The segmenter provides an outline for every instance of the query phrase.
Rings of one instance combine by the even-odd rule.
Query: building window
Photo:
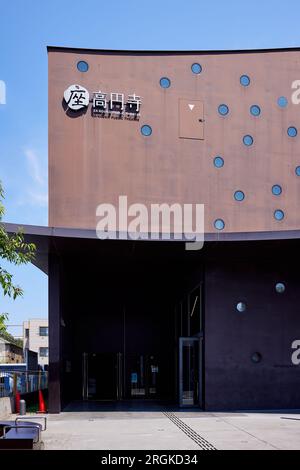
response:
[[[278,98],[277,103],[279,107],[284,108],[287,106],[288,102],[287,98],[283,96],[282,96]]]
[[[223,116],[227,115],[229,113],[229,109],[227,105],[225,104],[221,104],[220,106],[219,104],[218,110],[219,114]]]
[[[77,67],[78,71],[83,72],[87,72],[89,68],[89,66],[87,62],[85,61],[80,61],[77,63]]]
[[[221,219],[217,219],[216,221],[215,219],[214,226],[216,229],[221,231],[222,230],[225,228],[225,222]]]
[[[40,357],[48,357],[48,347],[40,347],[39,349],[39,353]]]
[[[48,336],[48,327],[40,326],[39,329],[39,336]]]
[[[143,136],[150,136],[152,133],[152,128],[148,125],[143,125],[141,128],[141,132]]]
[[[283,220],[284,218],[284,212],[281,210],[278,209],[274,211],[274,218],[279,221]]]
[[[275,288],[276,292],[280,294],[284,293],[286,288],[284,283],[280,282],[276,284]]]
[[[245,196],[245,194],[241,191],[239,190],[235,192],[234,194],[234,198],[236,201],[240,201],[239,202],[244,200]]]
[[[272,187],[272,191],[273,195],[278,196],[282,193],[282,189],[280,185],[275,185]]]
[[[287,132],[289,137],[295,137],[297,136],[297,132],[298,132],[296,128],[292,126],[288,128]]]
[[[171,84],[171,83],[170,79],[166,77],[162,77],[160,80],[160,86],[163,88],[169,88]]]
[[[262,359],[262,355],[258,352],[254,352],[256,353],[253,353],[251,357],[251,361],[254,363],[260,363]]]
[[[250,111],[251,115],[255,116],[255,117],[260,115],[261,114],[261,110],[259,106],[257,105],[253,105],[250,107]]]
[[[253,137],[249,135],[247,135],[243,137],[243,141],[244,145],[249,146],[251,146],[253,143]]]
[[[25,338],[29,338],[29,328],[26,328],[25,331]]]
[[[193,63],[191,67],[192,72],[195,74],[200,74],[202,71],[202,66],[198,63]]]
[[[245,312],[246,310],[246,304],[243,302],[239,302],[236,307],[237,311],[241,313]]]
[[[218,156],[214,158],[214,165],[216,168],[220,168],[224,166],[224,159],[222,157]]]
[[[240,84],[245,87],[250,85],[250,80],[249,76],[245,75],[242,75],[240,78]]]

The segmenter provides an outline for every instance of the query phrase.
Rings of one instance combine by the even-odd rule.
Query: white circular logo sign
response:
[[[82,109],[88,106],[89,102],[89,93],[87,89],[77,84],[73,84],[66,89],[64,93],[64,99],[69,108],[75,111],[81,110]]]

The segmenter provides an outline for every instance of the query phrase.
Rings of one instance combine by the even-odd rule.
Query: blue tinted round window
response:
[[[142,135],[146,136],[150,136],[152,133],[152,128],[148,125],[144,125],[141,127],[141,131]]]
[[[283,96],[282,96],[278,98],[277,103],[279,107],[283,108],[287,106],[288,102],[287,98]]]
[[[77,69],[81,72],[87,72],[89,68],[89,66],[87,62],[83,61],[79,61],[77,64]]]
[[[276,284],[275,287],[276,292],[280,294],[284,293],[286,288],[284,283],[280,282]]]
[[[249,135],[247,135],[243,137],[243,143],[247,146],[251,146],[253,143],[253,137]]]
[[[273,195],[276,195],[277,196],[281,194],[282,193],[282,189],[280,185],[275,185],[272,187],[272,191]]]
[[[280,221],[284,219],[284,213],[283,211],[278,209],[279,210],[275,210],[274,214],[274,218],[279,221]]]
[[[215,219],[214,226],[217,230],[223,230],[225,226],[225,224],[223,220],[221,219],[217,219],[216,221]]]
[[[216,168],[220,168],[224,166],[224,159],[222,157],[218,156],[214,158],[214,165]]]
[[[287,131],[288,135],[291,137],[295,137],[297,136],[297,132],[298,132],[296,128],[292,126],[293,127],[289,127]]]
[[[262,355],[258,352],[254,352],[256,353],[253,353],[251,357],[251,361],[256,364],[261,362],[262,360]]]
[[[224,116],[228,114],[229,113],[229,109],[227,105],[226,104],[222,104],[218,107],[218,111],[220,115]]]
[[[245,312],[247,307],[246,308],[246,304],[244,302],[240,302],[236,305],[236,309],[241,313]]]
[[[202,71],[202,66],[198,63],[193,63],[191,67],[192,72],[195,74],[200,74]]]
[[[252,105],[250,108],[250,113],[254,116],[259,116],[261,114],[261,110],[259,106],[257,105]]]
[[[234,195],[234,199],[237,201],[243,201],[245,197],[245,194],[241,191],[239,190],[235,192]]]
[[[171,84],[171,83],[170,79],[166,77],[162,77],[160,80],[160,86],[163,88],[169,88]]]
[[[249,76],[245,75],[242,75],[240,78],[240,82],[242,86],[246,86],[245,87],[250,85],[250,80]]]
[[[295,172],[297,176],[300,176],[300,166],[298,166],[297,168],[296,166]]]

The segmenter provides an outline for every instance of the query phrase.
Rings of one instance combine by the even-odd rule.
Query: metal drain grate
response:
[[[217,450],[215,447],[202,437],[189,426],[186,424],[173,413],[171,412],[164,412],[164,415],[168,418],[182,431],[192,440],[203,450]]]

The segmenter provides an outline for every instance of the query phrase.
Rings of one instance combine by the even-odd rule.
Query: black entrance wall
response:
[[[205,287],[205,406],[207,410],[271,409],[300,408],[300,367],[293,364],[291,358],[293,351],[291,347],[294,340],[300,339],[300,294],[299,243],[295,241],[252,243],[235,243],[214,249],[206,258]],[[275,285],[280,282],[285,283],[286,291],[281,294],[276,292]],[[241,313],[235,308],[239,302],[245,303],[247,309]]]
[[[82,352],[89,352],[157,354],[161,358],[164,381],[161,394],[162,398],[177,399],[177,365],[176,306],[200,281],[203,289],[204,371],[203,377],[204,409],[218,410],[300,408],[300,381],[299,366],[292,363],[292,341],[300,339],[300,293],[299,240],[226,242],[206,243],[203,250],[194,253],[185,251],[183,244],[174,242],[104,242],[78,239],[61,241],[55,245],[57,262],[50,272],[50,380],[49,395],[50,411],[59,411],[68,401],[82,398]],[[283,282],[287,288],[283,294],[277,294],[275,288],[276,282]],[[246,312],[238,312],[235,307],[239,301],[246,304]],[[253,358],[259,358],[260,362],[253,362]]]

